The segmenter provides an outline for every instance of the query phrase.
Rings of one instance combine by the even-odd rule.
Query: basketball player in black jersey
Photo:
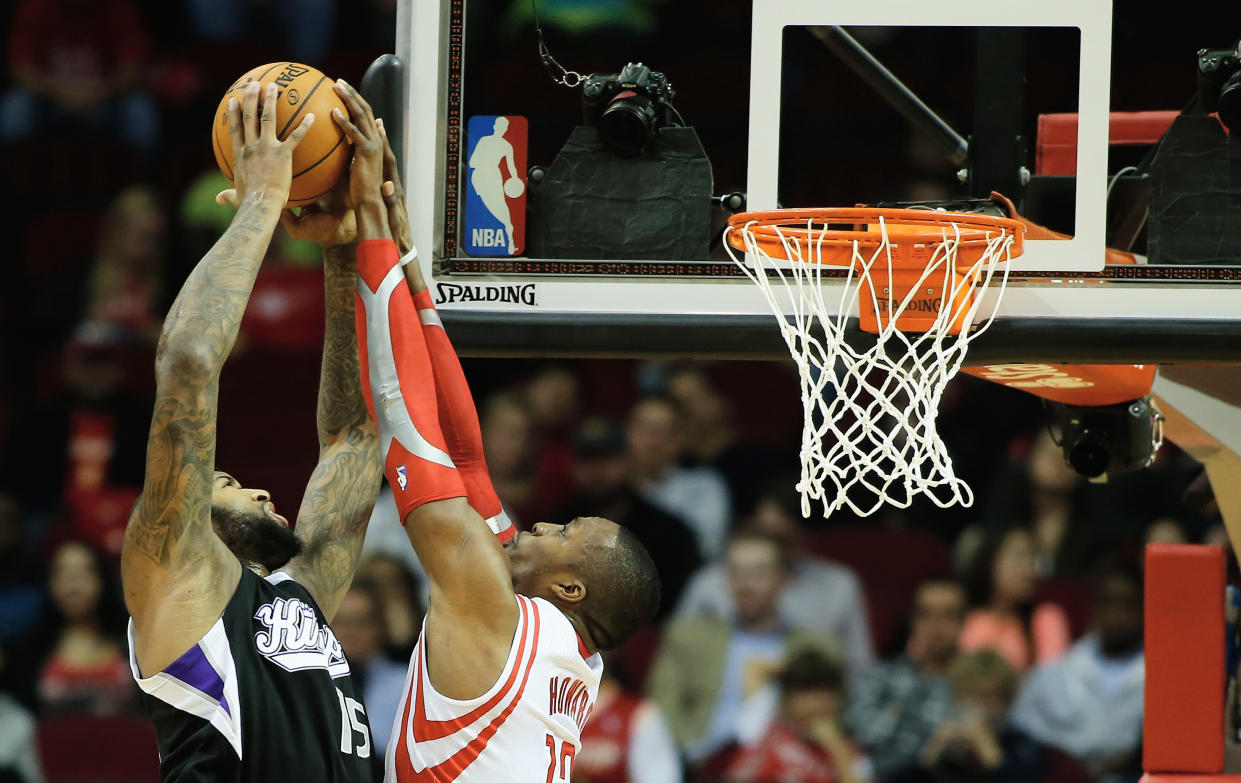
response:
[[[238,209],[229,228],[187,278],[165,322],[156,361],[157,388],[143,492],[129,519],[122,558],[125,599],[130,612],[131,665],[157,729],[162,778],[167,781],[360,781],[373,779],[373,750],[367,718],[347,660],[328,625],[351,581],[381,474],[376,430],[361,395],[354,321],[354,222],[347,213],[282,214],[292,234],[318,240],[325,250],[327,324],[318,407],[320,458],[307,487],[294,532],[264,490],[244,488],[234,477],[215,469],[216,413],[219,375],[234,342],[255,278],[287,198],[291,182],[291,153],[313,121],[308,117],[283,143],[276,138],[273,91],[261,102],[257,83],[228,112],[235,158],[235,189],[220,195]],[[253,378],[254,387],[279,395],[280,378]]]

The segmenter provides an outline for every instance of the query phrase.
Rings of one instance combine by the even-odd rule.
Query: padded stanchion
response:
[[[1146,772],[1171,774],[1157,776],[1162,783],[1181,780],[1186,773],[1220,774],[1224,759],[1225,637],[1224,629],[1225,555],[1223,548],[1195,545],[1150,544],[1146,549],[1145,628],[1145,655],[1146,667],[1143,765]]]

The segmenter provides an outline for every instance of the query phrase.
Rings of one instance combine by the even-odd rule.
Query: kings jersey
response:
[[[265,579],[243,568],[240,583],[221,616],[200,641],[164,670],[143,678],[134,655],[133,627],[130,623],[130,665],[157,732],[161,774],[163,781],[373,781],[373,748],[367,717],[341,647],[309,591],[279,571]]]
[[[396,719],[386,762],[386,780],[404,783],[431,781],[538,783],[571,780],[574,759],[581,745],[580,735],[594,705],[602,669],[601,657],[587,653],[570,621],[554,605],[542,599],[516,596],[521,613],[504,670],[488,693],[468,701],[452,700],[438,693],[431,684],[427,668],[427,644],[425,628],[411,659],[404,697]]]

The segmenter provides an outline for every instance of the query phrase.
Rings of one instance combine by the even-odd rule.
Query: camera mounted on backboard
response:
[[[1218,50],[1202,49],[1197,52],[1198,103],[1205,113],[1217,112],[1221,122],[1232,131],[1241,131],[1241,50],[1241,41],[1235,48]]]
[[[641,63],[629,63],[617,74],[591,74],[583,81],[582,94],[584,125],[597,128],[601,143],[619,155],[632,156],[640,153],[653,133],[660,128],[674,123],[679,117],[672,105],[674,91],[663,73],[654,71]]]
[[[1061,447],[1066,463],[1076,472],[1094,482],[1106,482],[1111,474],[1144,468],[1152,464],[1163,441],[1163,418],[1149,396],[1112,405],[1082,406],[1045,401],[1049,430],[1055,443]]]

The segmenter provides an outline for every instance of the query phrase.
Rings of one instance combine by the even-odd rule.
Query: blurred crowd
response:
[[[1149,541],[1227,544],[1196,464],[1168,443],[1152,468],[1099,485],[1074,475],[1046,433],[1038,400],[967,377],[953,382],[938,420],[958,470],[977,492],[973,508],[945,510],[918,504],[861,521],[843,512],[804,520],[796,490],[801,420],[794,367],[781,363],[466,359],[496,490],[519,527],[598,514],[630,527],[650,550],[663,576],[663,604],[655,623],[612,654],[572,777],[580,783],[908,781],[1137,781],[1140,771],[1143,677],[1142,548]],[[153,733],[139,715],[117,575],[125,518],[140,489],[153,382],[150,363],[162,318],[182,279],[231,218],[213,199],[224,182],[207,145],[207,123],[226,84],[258,62],[296,58],[356,82],[374,57],[393,50],[395,0],[184,0],[15,0],[2,20],[8,69],[0,93],[0,143],[6,182],[21,201],[6,212],[8,283],[0,296],[0,351],[6,370],[0,393],[0,781],[58,780],[74,746],[89,758],[154,757]],[[222,379],[218,462],[249,486],[266,487],[284,508],[296,507],[314,460],[314,406],[323,315],[318,252],[278,234],[259,278],[236,351]],[[429,589],[385,488],[374,510],[363,566],[332,624],[362,682],[376,746],[385,747]],[[598,56],[617,58],[704,3],[547,1],[544,21],[567,49],[604,39]],[[749,6],[727,2],[709,22],[713,36],[744,32]],[[470,0],[473,8],[525,31],[528,5]],[[721,155],[716,177],[721,192],[736,188],[740,157]],[[527,44],[494,31],[498,62]],[[736,67],[703,54],[697,68]]]

